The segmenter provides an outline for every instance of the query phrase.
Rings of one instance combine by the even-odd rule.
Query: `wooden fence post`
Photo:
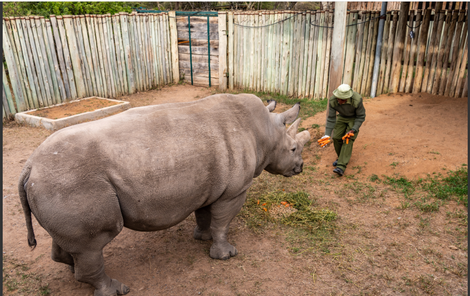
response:
[[[399,17],[397,37],[396,38],[395,47],[393,53],[393,64],[391,76],[391,82],[390,91],[395,94],[398,90],[398,87],[400,78],[401,66],[401,62],[403,55],[403,50],[406,31],[406,25],[408,13],[409,12],[410,2],[402,2]]]
[[[423,70],[424,59],[428,37],[428,31],[430,22],[431,10],[427,9],[425,12],[423,22],[421,26],[421,30],[418,43],[418,53],[417,64],[415,74],[412,93],[417,93],[421,91],[421,87],[423,80],[423,76],[424,68]]]
[[[227,90],[227,32],[226,19],[227,17],[226,12],[219,12],[218,17],[218,21],[219,43],[219,89],[223,91]]]
[[[331,52],[330,77],[330,81],[328,91],[327,98],[331,97],[333,93],[333,90],[337,88],[342,82],[343,65],[344,57],[344,48],[346,36],[346,26],[347,6],[347,2],[335,2],[334,18],[334,22],[333,37]]]
[[[228,44],[228,52],[229,60],[228,64],[229,74],[229,89],[233,91],[234,83],[234,37],[233,16],[233,12],[229,12],[228,15],[228,35],[229,39]],[[264,79],[262,82],[263,90],[266,84]],[[263,73],[265,69],[263,67]]]

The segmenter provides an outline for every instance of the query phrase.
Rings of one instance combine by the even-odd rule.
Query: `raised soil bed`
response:
[[[131,107],[129,102],[98,97],[91,97],[47,107],[23,112],[15,114],[15,120],[21,123],[25,123],[32,126],[42,126],[49,130],[57,130],[61,128],[82,122],[97,119],[123,111]]]

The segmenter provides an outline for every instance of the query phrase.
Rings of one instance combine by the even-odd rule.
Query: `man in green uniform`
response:
[[[358,135],[359,129],[365,119],[366,114],[361,95],[353,91],[350,86],[346,84],[342,84],[337,89],[333,91],[333,95],[329,100],[329,109],[326,126],[324,138],[329,137],[334,129],[333,139],[335,151],[339,158],[332,165],[336,167],[333,171],[342,177],[352,154],[353,144]],[[355,135],[349,139],[348,144],[341,139],[349,132],[351,132]],[[335,115],[337,111],[339,115]]]

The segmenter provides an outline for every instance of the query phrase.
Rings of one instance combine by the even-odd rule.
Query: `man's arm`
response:
[[[353,126],[353,130],[357,132],[362,124],[365,120],[366,113],[364,108],[362,98],[356,109],[356,118]]]

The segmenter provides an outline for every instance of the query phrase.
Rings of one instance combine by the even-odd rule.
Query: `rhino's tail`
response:
[[[30,175],[31,169],[31,164],[27,163],[22,172],[19,181],[18,187],[19,195],[25,217],[27,230],[28,230],[28,245],[34,250],[37,244],[34,233],[32,224],[31,211],[27,197],[26,189],[26,185],[28,181]]]

